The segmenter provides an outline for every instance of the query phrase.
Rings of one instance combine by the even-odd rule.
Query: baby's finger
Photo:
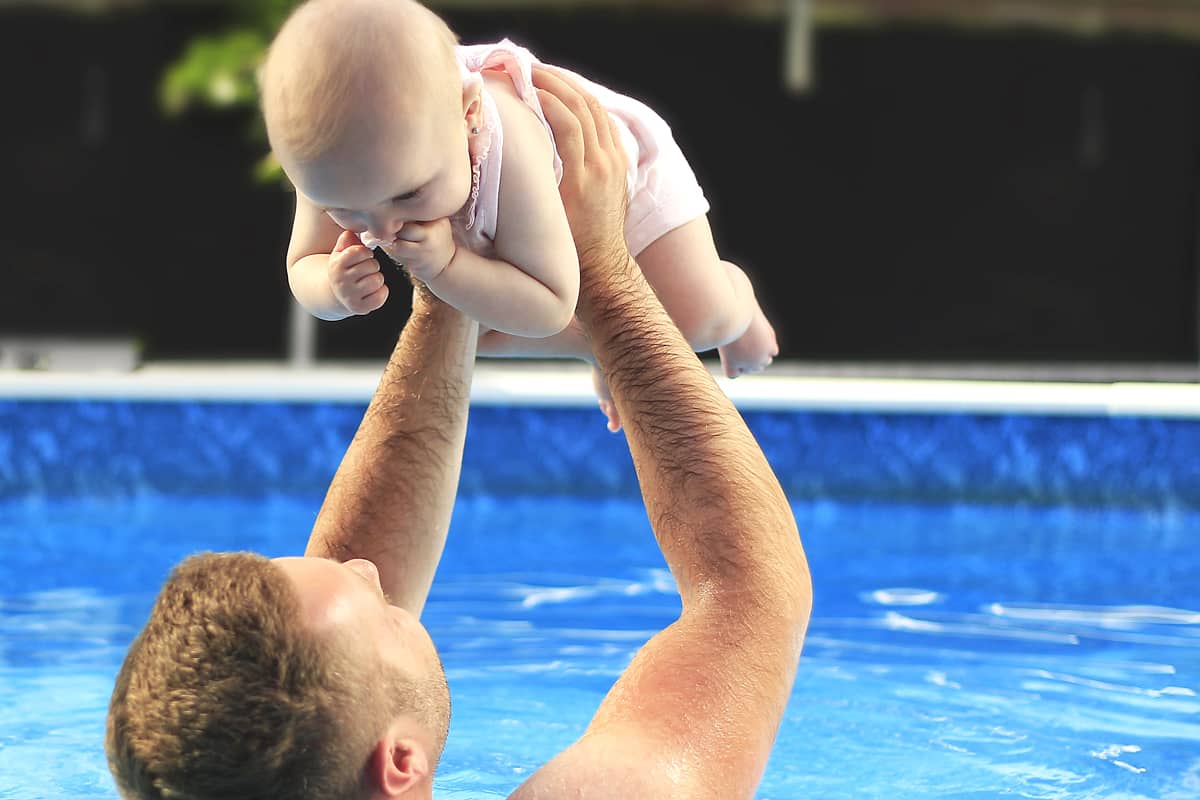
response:
[[[365,311],[364,314],[378,309],[384,305],[389,295],[389,287],[385,284],[374,291],[366,295],[362,300]]]
[[[385,286],[385,280],[381,272],[378,271],[359,276],[354,279],[354,286],[356,291],[360,296],[365,297],[378,291],[380,287]]]
[[[375,289],[357,296],[347,303],[348,308],[356,314],[368,314],[383,306],[389,295],[389,288],[385,285],[381,285]]]
[[[396,234],[396,238],[393,244],[401,242],[420,242],[425,240],[428,234],[426,228],[429,223],[410,221],[404,223]]]
[[[384,248],[386,254],[395,262],[402,265],[409,261],[416,260],[421,254],[424,248],[424,238],[416,241],[411,241],[399,239]]]
[[[334,265],[334,269],[343,276],[343,280],[348,281],[355,282],[372,275],[381,275],[381,271],[379,263],[372,256],[365,260],[341,265]]]
[[[352,243],[347,244],[345,240],[346,234],[344,233],[338,240],[330,254],[330,258],[350,262],[361,260],[370,256],[372,249],[358,242],[356,237]],[[355,236],[351,232],[350,236]]]
[[[330,268],[336,270],[344,270],[361,263],[374,262],[373,250],[363,245],[354,245],[344,250],[331,252],[329,264]]]
[[[332,251],[334,253],[343,251],[353,246],[362,244],[357,234],[352,231],[347,230],[343,230],[339,236]]]

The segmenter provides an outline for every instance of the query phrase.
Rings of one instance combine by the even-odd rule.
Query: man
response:
[[[461,461],[477,327],[418,286],[413,311],[361,425],[335,476],[303,557],[269,561],[253,554],[206,554],[180,564],[164,586],[145,629],[131,647],[113,693],[105,745],[121,794],[131,798],[431,798],[433,775],[448,731],[449,696],[440,662],[419,617],[445,540]],[[560,190],[581,259],[581,297],[577,312],[621,413],[652,527],[683,597],[681,617],[643,646],[602,703],[583,736],[517,787],[512,798],[751,798],[765,767],[793,681],[811,606],[811,583],[795,523],[780,486],[748,429],[669,319],[623,244],[624,158],[602,108],[560,75],[541,70],[536,80],[565,165]]]

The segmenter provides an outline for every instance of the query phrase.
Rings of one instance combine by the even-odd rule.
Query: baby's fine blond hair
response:
[[[441,18],[414,0],[307,0],[292,13],[273,40],[259,73],[262,109],[271,146],[281,160],[306,162],[328,153],[353,126],[371,126],[374,108],[383,103],[398,103],[407,114],[426,113],[435,103],[461,100],[461,79],[454,50],[459,38]]]

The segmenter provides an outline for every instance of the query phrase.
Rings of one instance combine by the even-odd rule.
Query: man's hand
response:
[[[624,226],[628,202],[627,185],[627,159],[616,128],[607,112],[593,96],[581,92],[569,78],[551,68],[534,66],[533,79],[543,111],[555,134],[555,143],[565,167],[559,189],[584,274],[594,265],[612,263],[609,257],[625,251]]]
[[[371,249],[363,245],[357,235],[350,231],[342,231],[330,255],[327,268],[330,287],[335,297],[350,314],[365,315],[380,308],[386,302],[389,293],[378,263],[375,259]]]
[[[413,278],[426,283],[433,281],[443,272],[457,254],[450,221],[444,218],[429,222],[405,222],[393,242],[381,245],[385,252],[393,261],[404,266]]]

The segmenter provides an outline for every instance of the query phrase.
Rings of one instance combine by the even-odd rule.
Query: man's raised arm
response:
[[[603,109],[560,75],[540,70],[535,77],[565,165],[561,190],[581,258],[582,290],[577,312],[613,394],[625,428],[652,527],[682,595],[682,616],[640,650],[603,702],[583,737],[518,789],[518,798],[750,798],[761,779],[790,693],[811,607],[811,580],[790,506],[765,456],[737,412],[673,324],[623,244],[624,163]]]
[[[471,378],[478,332],[475,323],[419,285],[414,291],[412,312],[355,436],[334,477],[312,531],[305,555],[344,560],[355,558],[371,559],[379,569],[382,588],[395,604],[419,617],[445,544],[459,478],[467,421]]]

